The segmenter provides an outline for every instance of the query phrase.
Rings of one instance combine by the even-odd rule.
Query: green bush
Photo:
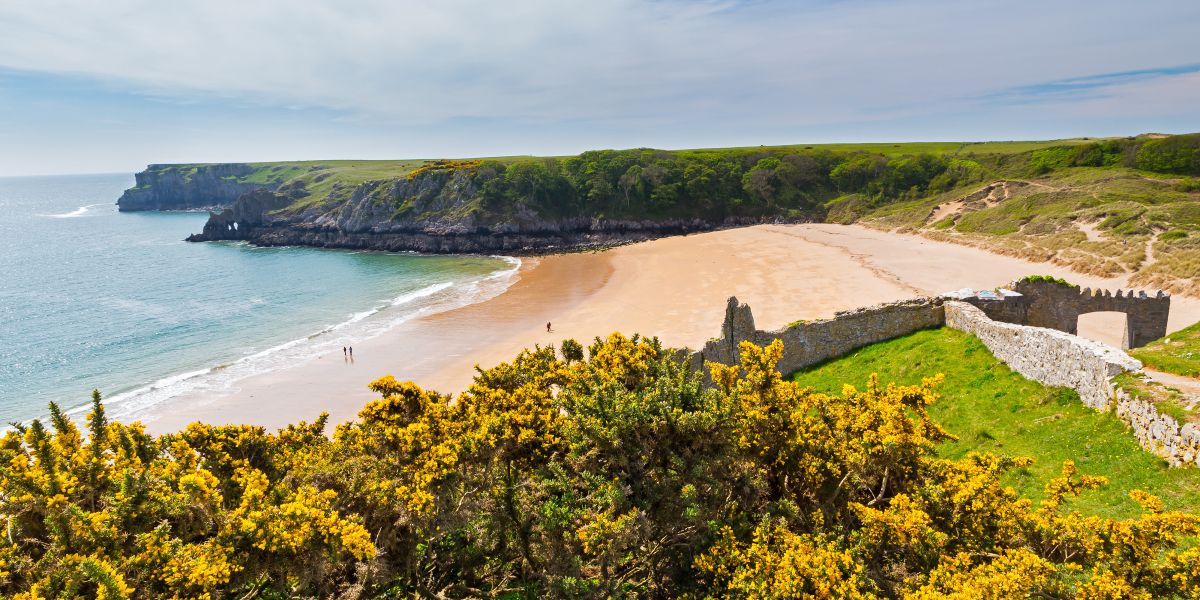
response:
[[[1150,140],[1143,143],[1136,153],[1136,168],[1155,172],[1166,173],[1200,175],[1200,134],[1188,134]]]

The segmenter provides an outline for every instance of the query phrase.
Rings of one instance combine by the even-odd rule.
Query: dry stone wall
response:
[[[1181,425],[1172,417],[1160,413],[1153,403],[1132,397],[1123,390],[1117,389],[1115,395],[1115,412],[1120,419],[1129,425],[1142,447],[1153,453],[1166,459],[1174,466],[1200,465],[1200,427],[1193,423]]]
[[[1010,368],[1028,378],[1048,385],[1075,388],[1084,403],[1097,410],[1105,410],[1109,407],[1114,391],[1110,378],[1121,373],[1141,369],[1141,363],[1124,353],[1111,347],[1056,330],[994,321],[978,308],[965,302],[949,301],[945,303],[946,325],[974,335],[982,341],[996,357],[1008,364]]]

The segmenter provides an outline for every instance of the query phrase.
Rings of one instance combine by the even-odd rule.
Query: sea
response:
[[[521,263],[510,257],[442,256],[288,247],[257,247],[240,242],[188,243],[183,238],[202,229],[207,212],[118,212],[115,201],[134,181],[132,174],[0,177],[0,424],[24,422],[47,414],[51,400],[78,417],[89,407],[92,389],[101,390],[110,418],[134,417],[149,410],[162,410],[183,393],[222,393],[245,377],[272,370],[381,334],[407,320],[490,298],[504,291]]]

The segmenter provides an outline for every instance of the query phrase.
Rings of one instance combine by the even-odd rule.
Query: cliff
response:
[[[243,194],[260,189],[273,189],[279,185],[279,181],[254,182],[246,179],[258,173],[257,169],[247,164],[232,163],[204,165],[151,165],[145,170],[135,175],[136,186],[126,190],[117,202],[120,211],[175,210],[188,210],[222,208],[230,206]]]
[[[430,253],[513,254],[537,254],[606,246],[759,221],[763,219],[735,218],[713,221],[700,218],[615,219],[575,216],[548,217],[527,205],[487,207],[475,173],[469,170],[430,170],[411,177],[367,181],[351,187],[335,183],[321,201],[313,202],[311,191],[301,182],[293,182],[274,191],[262,189],[242,195],[230,208],[211,214],[201,233],[190,236],[187,241],[243,240],[262,246],[295,245]]]

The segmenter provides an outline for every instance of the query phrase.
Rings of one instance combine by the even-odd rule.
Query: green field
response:
[[[942,444],[940,454],[955,459],[974,451],[1033,457],[1034,465],[1008,474],[1005,480],[1024,496],[1036,499],[1043,497],[1043,485],[1059,473],[1064,460],[1074,460],[1083,473],[1109,477],[1109,485],[1072,501],[1080,512],[1113,517],[1137,516],[1139,509],[1127,494],[1137,488],[1161,497],[1166,507],[1193,512],[1200,510],[1200,470],[1171,468],[1162,460],[1143,450],[1113,413],[1099,413],[1084,406],[1072,390],[1047,387],[1019,376],[998,360],[973,336],[945,328],[923,331],[863,348],[851,355],[794,374],[794,380],[823,392],[839,393],[844,381],[863,387],[872,373],[878,373],[881,383],[916,384],[924,377],[943,372],[946,379],[940,390],[942,398],[928,410],[933,419],[960,439]]]
[[[777,146],[754,146],[726,148],[682,149],[673,152],[702,154],[709,153],[727,153],[732,150],[737,151],[761,150],[791,152],[817,151],[821,150],[833,152],[860,152],[878,154],[886,156],[898,156],[922,154],[949,155],[993,154],[1008,154],[1025,152],[1058,146],[1074,146],[1094,142],[1095,138],[1073,138],[1069,139],[1033,141],[1000,141],[978,142],[949,141],[935,142],[883,142],[796,144]]]

